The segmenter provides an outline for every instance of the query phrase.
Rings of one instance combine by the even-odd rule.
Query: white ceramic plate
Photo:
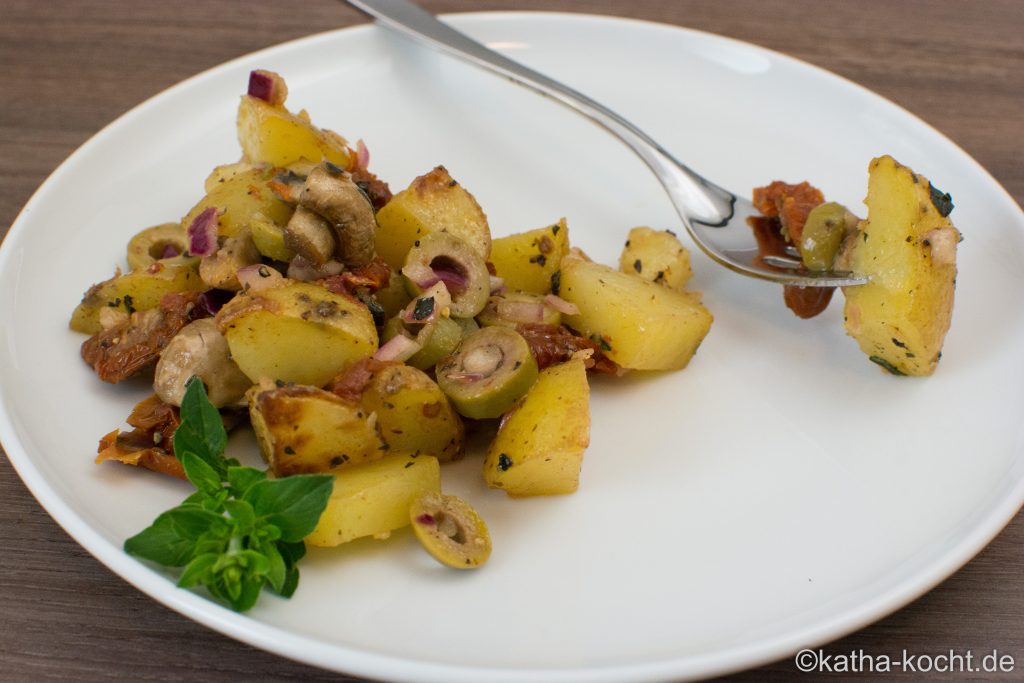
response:
[[[699,354],[685,372],[594,382],[593,431],[577,495],[514,501],[481,485],[479,456],[444,470],[444,486],[472,500],[489,523],[496,548],[486,569],[466,574],[434,566],[408,534],[309,556],[298,593],[290,602],[268,596],[246,617],[174,587],[173,579],[121,553],[121,542],[185,495],[185,485],[116,465],[94,466],[91,453],[99,436],[119,424],[146,387],[104,386],[77,357],[81,337],[66,330],[68,315],[87,285],[109,276],[136,229],[182,216],[200,195],[209,168],[237,158],[233,114],[250,68],[267,67],[287,76],[293,108],[305,107],[320,124],[368,141],[376,171],[398,188],[440,162],[475,193],[499,236],[567,216],[573,241],[601,261],[614,263],[629,226],[679,227],[654,179],[626,150],[591,124],[525,91],[367,26],[315,36],[240,59],[188,80],[125,115],[77,151],[38,191],[11,230],[0,256],[0,436],[20,474],[48,511],[96,557],[151,596],[203,624],[259,647],[323,667],[376,678],[416,681],[627,681],[701,676],[748,667],[848,633],[902,606],[959,568],[999,531],[1024,501],[1024,453],[1019,415],[1024,402],[1024,316],[1018,302],[1024,263],[1024,216],[998,184],[961,150],[919,120],[861,88],[791,59],[731,40],[665,26],[604,18],[538,14],[484,14],[452,17],[469,34],[608,103],[701,171],[730,188],[748,188],[777,178],[813,180],[830,198],[860,208],[869,158],[886,152],[926,174],[957,201],[954,217],[964,233],[955,316],[938,372],[930,379],[895,378],[878,371],[843,333],[839,300],[817,320],[799,321],[785,309],[778,289],[725,271],[694,250],[694,284],[717,319]],[[233,445],[251,461],[252,443]]]

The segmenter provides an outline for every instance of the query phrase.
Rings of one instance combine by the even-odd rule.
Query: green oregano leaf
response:
[[[209,402],[204,385],[196,375],[187,380],[185,393],[181,402],[180,413],[181,423],[174,433],[174,449],[176,454],[181,453],[192,452],[214,469],[219,477],[225,476],[227,464],[222,456],[227,443],[227,434],[218,410]]]
[[[329,475],[296,475],[288,477],[258,482],[250,487],[243,498],[252,505],[257,515],[280,529],[281,539],[287,542],[299,542],[315,528],[332,492],[334,479]]]

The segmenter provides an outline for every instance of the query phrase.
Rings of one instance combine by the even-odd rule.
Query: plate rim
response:
[[[238,614],[199,595],[176,588],[163,573],[125,554],[122,549],[101,536],[56,493],[19,439],[4,392],[0,391],[0,440],[16,473],[46,512],[80,545],[102,564],[149,597],[189,619],[229,637],[292,660],[343,673],[408,681],[522,681],[540,676],[549,681],[579,682],[656,681],[669,676],[689,679],[724,674],[758,666],[793,655],[799,648],[814,648],[855,631],[902,608],[955,573],[995,538],[1024,506],[1024,476],[1017,480],[961,539],[918,570],[851,609],[816,620],[809,626],[709,653],[665,658],[642,663],[583,668],[526,668],[504,669],[460,665],[388,655],[308,637]],[[507,20],[582,21],[683,33],[726,42],[763,53],[773,59],[841,81],[878,103],[895,109],[943,140],[960,158],[985,178],[1024,222],[1024,212],[1007,190],[976,160],[951,139],[912,112],[855,81],[795,57],[747,41],[678,25],[625,17],[558,11],[486,11],[450,13],[441,16],[457,23],[500,23]],[[311,34],[246,53],[195,74],[151,96],[114,118],[82,143],[49,174],[18,213],[0,245],[0,270],[8,270],[30,213],[59,178],[69,172],[78,159],[115,132],[122,125],[185,88],[263,55],[383,29],[370,22]],[[13,299],[0,297],[0,312],[6,312],[5,302]]]

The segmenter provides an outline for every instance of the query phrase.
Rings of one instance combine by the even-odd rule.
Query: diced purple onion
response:
[[[505,320],[520,323],[544,323],[544,303],[540,301],[532,302],[510,301],[500,300],[496,305],[496,312],[499,317]]]
[[[209,256],[215,254],[218,248],[218,216],[216,207],[208,207],[195,218],[188,228],[187,233],[189,241],[188,252],[195,256]]]
[[[181,252],[179,250],[175,245],[171,244],[166,244],[162,250],[160,258],[163,259],[172,258],[180,255]]]
[[[222,290],[214,289],[201,293],[197,300],[197,309],[207,316],[213,316],[220,310],[222,306],[234,296],[233,292]]]
[[[419,343],[401,334],[397,334],[379,348],[373,356],[374,359],[380,361],[405,361],[417,353],[422,347]]]
[[[260,70],[255,70],[250,73],[247,95],[260,99],[272,104],[274,103],[275,79],[267,72]]]
[[[507,287],[504,282],[503,278],[496,276],[490,276],[490,295],[499,295],[503,294],[507,291]]]
[[[370,161],[370,154],[368,149],[363,140],[359,139],[356,144],[357,158],[356,156],[357,166],[364,169],[368,168]]]
[[[565,315],[578,315],[580,312],[576,305],[556,295],[549,294],[544,297],[544,303],[553,309]]]
[[[437,273],[427,265],[414,261],[403,267],[401,273],[420,289],[425,290],[430,288],[441,280]]]

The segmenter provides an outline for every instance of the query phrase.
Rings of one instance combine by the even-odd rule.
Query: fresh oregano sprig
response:
[[[334,479],[327,475],[300,475],[268,480],[265,472],[224,457],[227,435],[217,408],[209,402],[203,382],[194,376],[189,380],[180,408],[181,423],[174,435],[174,451],[196,491],[178,506],[159,515],[151,526],[125,541],[124,550],[130,554],[170,567],[184,567],[177,586],[188,588],[202,585],[215,597],[241,613],[254,606],[264,585],[286,598],[292,596],[300,578],[296,563],[305,555],[304,537],[313,531],[330,497]]]

